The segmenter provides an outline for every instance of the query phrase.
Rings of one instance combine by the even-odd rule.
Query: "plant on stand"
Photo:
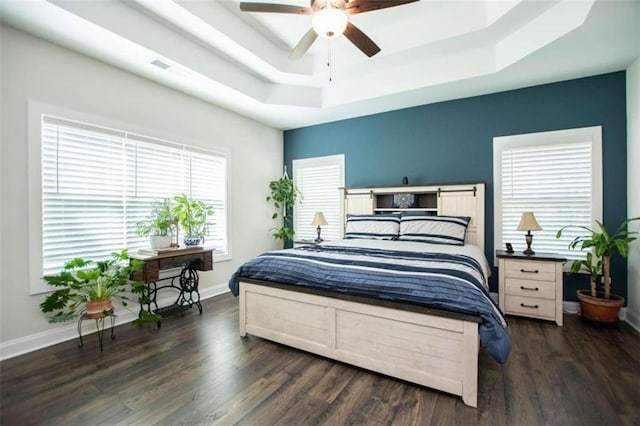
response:
[[[106,316],[113,316],[113,301],[119,302],[122,306],[127,307],[130,293],[144,295],[145,285],[142,281],[129,281],[131,274],[142,269],[144,262],[134,259],[130,259],[126,249],[119,252],[114,252],[108,260],[95,262],[79,258],[75,258],[66,262],[60,273],[43,277],[46,283],[56,288],[40,305],[40,309],[48,318],[51,323],[67,321],[78,317],[83,314],[90,318],[100,318]],[[145,312],[135,322],[159,321],[158,315]]]
[[[179,223],[180,227],[184,233],[183,241],[186,246],[196,246],[204,241],[204,237],[207,232],[207,217],[214,214],[213,208],[202,201],[190,198],[184,194],[173,197],[175,204],[172,210]]]
[[[294,206],[298,199],[302,197],[299,190],[288,176],[285,169],[284,175],[280,178],[269,183],[270,194],[265,200],[273,202],[274,206],[280,212],[273,212],[272,219],[277,219],[281,213],[283,222],[281,228],[272,228],[272,236],[277,239],[281,239],[283,247],[286,241],[293,240],[295,233],[293,226],[293,219],[291,213]]]
[[[148,235],[150,238],[150,245],[152,249],[161,249],[170,247],[172,242],[172,233],[178,222],[177,218],[172,209],[171,201],[168,197],[160,201],[153,201],[150,216],[146,219],[137,223],[136,228],[137,235]]]
[[[596,221],[599,229],[595,230],[584,226],[566,226],[557,231],[556,238],[560,238],[564,230],[573,228],[581,229],[587,231],[586,235],[576,237],[568,244],[570,249],[590,250],[584,260],[576,260],[571,264],[570,273],[576,273],[583,270],[590,274],[590,291],[579,290],[577,296],[580,303],[582,316],[593,321],[606,323],[617,322],[618,313],[624,302],[624,298],[611,293],[610,263],[612,254],[616,251],[624,258],[628,257],[630,243],[636,239],[633,235],[638,233],[625,230],[629,222],[640,219],[639,217],[624,220],[613,234],[609,233],[601,222]],[[603,275],[603,292],[597,291],[599,275]]]

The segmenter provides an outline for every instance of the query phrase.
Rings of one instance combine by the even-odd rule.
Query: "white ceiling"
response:
[[[0,0],[3,22],[129,71],[281,129],[287,129],[446,100],[483,94],[626,69],[638,55],[640,36],[640,2],[636,0],[423,0],[411,4],[350,16],[350,20],[378,44],[383,51],[371,58],[365,56],[343,36],[331,41],[319,38],[300,61],[288,60],[289,52],[311,26],[311,15],[244,13],[239,10],[239,0]],[[308,0],[252,0],[273,3],[308,6]],[[155,59],[172,66],[165,70],[151,64]],[[326,67],[330,51],[331,67]]]

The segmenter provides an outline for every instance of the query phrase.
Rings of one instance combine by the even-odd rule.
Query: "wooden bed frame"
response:
[[[269,282],[240,278],[240,335],[244,337],[247,333],[333,359],[439,390],[461,396],[464,403],[473,407],[477,407],[478,364],[479,338],[478,331],[479,317],[454,313],[411,304],[377,300]],[[438,214],[472,216],[473,231],[470,236],[475,244],[484,247],[484,183],[465,185],[439,185],[438,199],[445,194],[449,195],[446,202],[438,201]],[[400,187],[406,192],[415,192],[437,188],[432,186]],[[362,203],[357,203],[359,212],[363,214]],[[346,190],[346,206],[350,196]],[[353,212],[345,208],[346,213]]]

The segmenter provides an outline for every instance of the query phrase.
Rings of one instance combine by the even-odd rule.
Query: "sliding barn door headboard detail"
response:
[[[464,243],[477,245],[484,250],[485,246],[485,183],[465,183],[463,184],[409,185],[386,187],[376,187],[342,188],[344,193],[342,210],[344,214],[344,221],[342,229],[342,236],[344,236],[347,214],[371,214],[387,212],[418,211],[441,216],[471,216]]]

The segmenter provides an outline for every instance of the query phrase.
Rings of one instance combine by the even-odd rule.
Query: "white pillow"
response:
[[[373,215],[347,215],[346,233],[344,238],[354,238],[375,239],[390,240],[398,238],[400,227],[400,215],[396,214],[375,214]]]
[[[413,241],[437,244],[457,245],[461,246],[464,245],[466,230],[471,217],[439,216],[432,216],[403,213],[401,218],[399,239],[406,241]]]

